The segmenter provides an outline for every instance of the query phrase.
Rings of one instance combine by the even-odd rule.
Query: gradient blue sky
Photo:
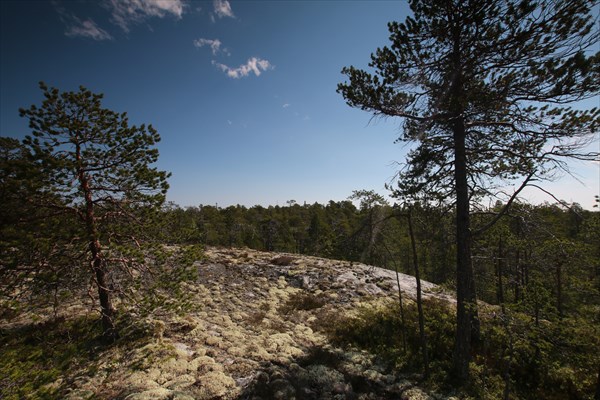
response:
[[[161,135],[159,168],[172,172],[168,199],[184,206],[203,204],[284,205],[287,200],[312,203],[346,199],[354,189],[373,189],[385,195],[384,184],[390,181],[408,148],[393,142],[399,132],[399,122],[392,119],[372,121],[368,113],[349,108],[334,89],[344,78],[339,71],[346,65],[366,68],[371,51],[388,43],[387,21],[404,19],[409,11],[405,1],[233,1],[126,0],[70,1],[0,1],[0,135],[21,138],[28,134],[27,122],[18,116],[18,108],[40,103],[42,98],[37,82],[43,81],[62,90],[75,90],[81,85],[105,95],[104,106],[118,112],[127,111],[133,124],[151,123]],[[578,163],[573,166],[582,183],[568,177],[544,186],[566,201],[576,201],[589,209],[600,190],[600,165]],[[544,193],[532,191],[525,195],[531,202],[554,201]]]

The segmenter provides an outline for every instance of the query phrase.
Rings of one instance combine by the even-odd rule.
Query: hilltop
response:
[[[414,277],[394,272],[363,264],[292,254],[262,252],[248,249],[207,248],[203,259],[193,264],[198,273],[196,281],[183,282],[182,290],[193,305],[190,311],[154,314],[141,321],[145,329],[136,340],[123,340],[112,347],[88,346],[89,358],[69,363],[53,382],[45,385],[37,392],[58,393],[66,399],[92,398],[137,400],[148,399],[348,399],[376,399],[391,398],[418,399],[439,398],[415,386],[416,377],[401,374],[388,362],[366,351],[333,343],[326,332],[365,307],[378,308],[398,301],[398,281],[405,301],[415,296],[416,286]],[[24,317],[0,324],[4,337],[17,330],[31,329]],[[432,283],[422,281],[424,296],[433,296],[452,302],[453,298]],[[89,305],[72,305],[61,318],[63,322],[82,314]],[[43,312],[39,312],[37,327],[44,326]],[[10,343],[3,343],[2,352],[8,355]]]

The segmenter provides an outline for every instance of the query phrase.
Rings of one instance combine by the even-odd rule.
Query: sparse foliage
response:
[[[152,126],[135,126],[130,124],[126,113],[120,114],[101,107],[102,96],[81,87],[77,92],[63,92],[40,83],[45,98],[41,105],[19,110],[21,115],[29,120],[31,134],[23,141],[24,165],[19,183],[26,191],[21,207],[14,208],[31,211],[22,216],[19,222],[35,217],[42,218],[59,217],[68,225],[62,230],[53,225],[49,230],[61,233],[63,241],[50,240],[48,253],[67,256],[71,262],[35,258],[38,265],[26,265],[27,269],[48,268],[54,271],[58,268],[68,267],[84,272],[94,283],[97,289],[105,338],[115,338],[115,309],[112,296],[120,288],[112,278],[118,274],[133,274],[133,269],[144,267],[143,250],[144,228],[151,224],[165,197],[168,174],[151,166],[158,159],[158,151],[154,147],[161,138]],[[23,182],[40,175],[34,188],[25,188]],[[38,245],[49,238],[34,241]]]
[[[556,170],[568,168],[565,159],[598,160],[598,152],[583,149],[600,125],[600,109],[576,110],[569,107],[570,103],[598,96],[600,86],[600,53],[590,54],[599,37],[591,9],[598,2],[586,0],[556,1],[517,1],[459,0],[427,1],[411,0],[412,15],[403,22],[390,22],[389,27],[391,45],[377,50],[371,57],[372,73],[352,67],[342,69],[350,81],[337,86],[348,104],[379,116],[399,117],[404,120],[401,141],[416,142],[417,146],[409,153],[405,169],[399,173],[397,195],[402,198],[425,193],[431,198],[448,202],[456,206],[457,272],[457,292],[458,306],[454,372],[461,381],[467,380],[471,339],[476,339],[479,331],[471,253],[472,231],[470,218],[472,202],[479,196],[497,196],[499,186],[524,177],[522,187],[532,180],[552,177]]]

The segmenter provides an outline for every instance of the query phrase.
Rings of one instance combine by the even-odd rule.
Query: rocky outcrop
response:
[[[198,280],[184,284],[184,290],[193,298],[195,310],[183,316],[167,315],[148,320],[147,325],[154,328],[154,339],[142,347],[125,351],[114,349],[112,354],[105,354],[92,376],[83,374],[74,381],[67,399],[79,399],[91,396],[132,400],[153,399],[310,399],[427,399],[432,397],[413,385],[407,377],[395,373],[390,366],[380,364],[374,356],[362,351],[336,348],[318,329],[320,323],[329,316],[352,312],[360,303],[398,298],[398,281],[404,297],[415,297],[416,285],[413,277],[401,274],[366,265],[291,254],[276,254],[244,249],[208,248],[204,260],[197,262]],[[422,282],[425,294],[453,300],[432,283]]]

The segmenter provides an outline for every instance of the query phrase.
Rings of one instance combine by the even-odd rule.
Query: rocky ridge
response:
[[[98,361],[93,374],[86,371],[70,379],[67,399],[98,398],[134,400],[159,399],[187,400],[198,399],[433,399],[442,397],[426,393],[411,382],[410,378],[397,373],[367,352],[335,347],[319,329],[319,324],[335,315],[351,314],[360,304],[397,301],[399,282],[404,298],[415,297],[416,285],[414,277],[390,271],[366,265],[299,255],[262,252],[246,249],[207,248],[205,259],[196,263],[198,278],[196,283],[185,283],[185,290],[199,307],[182,317],[173,315],[155,316],[145,321],[152,331],[153,339],[138,348],[108,350]],[[440,297],[452,302],[452,297],[433,284],[422,281],[424,295]]]

